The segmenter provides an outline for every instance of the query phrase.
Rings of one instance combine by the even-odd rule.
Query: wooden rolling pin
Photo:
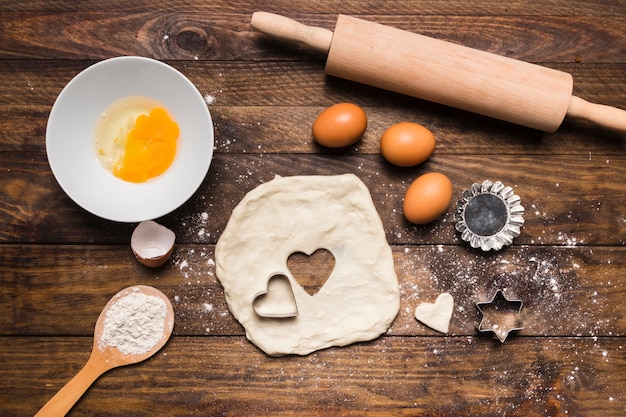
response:
[[[339,14],[334,33],[324,28],[308,26],[276,14],[257,12],[252,15],[251,26],[261,33],[284,40],[301,42],[315,49],[328,54],[325,72],[330,75],[354,81],[544,131],[555,132],[566,116],[587,120],[610,129],[626,132],[626,111],[613,107],[591,103],[572,95],[573,77],[567,73],[386,26]]]

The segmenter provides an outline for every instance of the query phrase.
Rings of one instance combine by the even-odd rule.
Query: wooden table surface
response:
[[[372,416],[626,416],[626,180],[626,136],[567,119],[556,133],[545,133],[323,75],[325,57],[307,49],[272,41],[249,28],[253,11],[276,12],[312,25],[333,29],[338,12],[572,73],[575,94],[590,101],[626,109],[626,4],[623,0],[531,1],[470,0],[332,1],[238,1],[88,0],[84,1],[2,0],[0,4],[0,181],[0,415],[32,416],[88,361],[96,318],[110,297],[127,286],[144,283],[161,289],[173,303],[176,316],[175,332],[166,346],[146,363],[114,369],[98,379],[69,413],[74,416],[227,416],[349,415]],[[247,192],[278,175],[337,174],[354,173],[368,186],[392,247],[401,295],[400,312],[386,334],[373,341],[326,349],[306,356],[269,357],[246,339],[244,329],[231,315],[215,272],[214,249],[232,211]],[[175,253],[165,266],[153,270],[136,263],[128,243],[135,225],[105,221],[79,208],[60,188],[47,161],[45,139],[47,118],[57,95],[76,74],[100,60],[122,55],[137,55],[162,60],[187,76],[206,100],[215,127],[215,152],[208,175],[196,193],[180,208],[156,221],[176,231]],[[495,179],[513,187],[526,210],[525,225],[513,245],[494,254],[470,249],[454,229],[453,204],[439,220],[424,226],[410,225],[401,215],[405,189],[419,174],[431,171],[446,173],[453,183],[454,202],[471,183]],[[314,144],[310,132],[313,119],[326,107],[347,100],[365,108],[370,122],[362,141],[346,150],[330,151]],[[410,169],[394,168],[378,154],[379,139],[386,128],[399,121],[417,121],[432,130],[438,139],[436,152],[428,162]],[[490,298],[498,288],[508,297],[522,299],[523,330],[511,334],[504,343],[476,330],[481,316],[474,303]],[[456,298],[448,336],[434,331],[417,322],[412,314],[419,303],[431,302],[445,290]],[[321,266],[301,264],[302,273]]]

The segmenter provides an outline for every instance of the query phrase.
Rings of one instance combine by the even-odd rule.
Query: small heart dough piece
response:
[[[415,311],[415,315],[416,319],[431,328],[442,333],[448,333],[450,320],[452,315],[454,303],[452,295],[448,293],[442,293],[437,298],[434,304],[432,303],[422,303],[418,305]]]

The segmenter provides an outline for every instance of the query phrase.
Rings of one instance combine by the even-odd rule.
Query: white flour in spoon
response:
[[[100,347],[107,346],[118,348],[124,354],[131,354],[140,355],[149,352],[163,337],[166,320],[167,309],[165,301],[158,297],[145,294],[136,289],[131,293],[124,296],[114,303],[107,312],[104,321],[103,331],[100,341]]]

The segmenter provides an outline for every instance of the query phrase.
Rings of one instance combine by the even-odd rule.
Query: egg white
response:
[[[121,159],[124,155],[128,133],[134,128],[137,117],[143,114],[147,116],[154,107],[165,107],[159,101],[149,97],[139,96],[129,96],[116,101],[104,110],[100,116],[96,124],[94,134],[94,151],[101,166],[112,174],[115,166]]]

